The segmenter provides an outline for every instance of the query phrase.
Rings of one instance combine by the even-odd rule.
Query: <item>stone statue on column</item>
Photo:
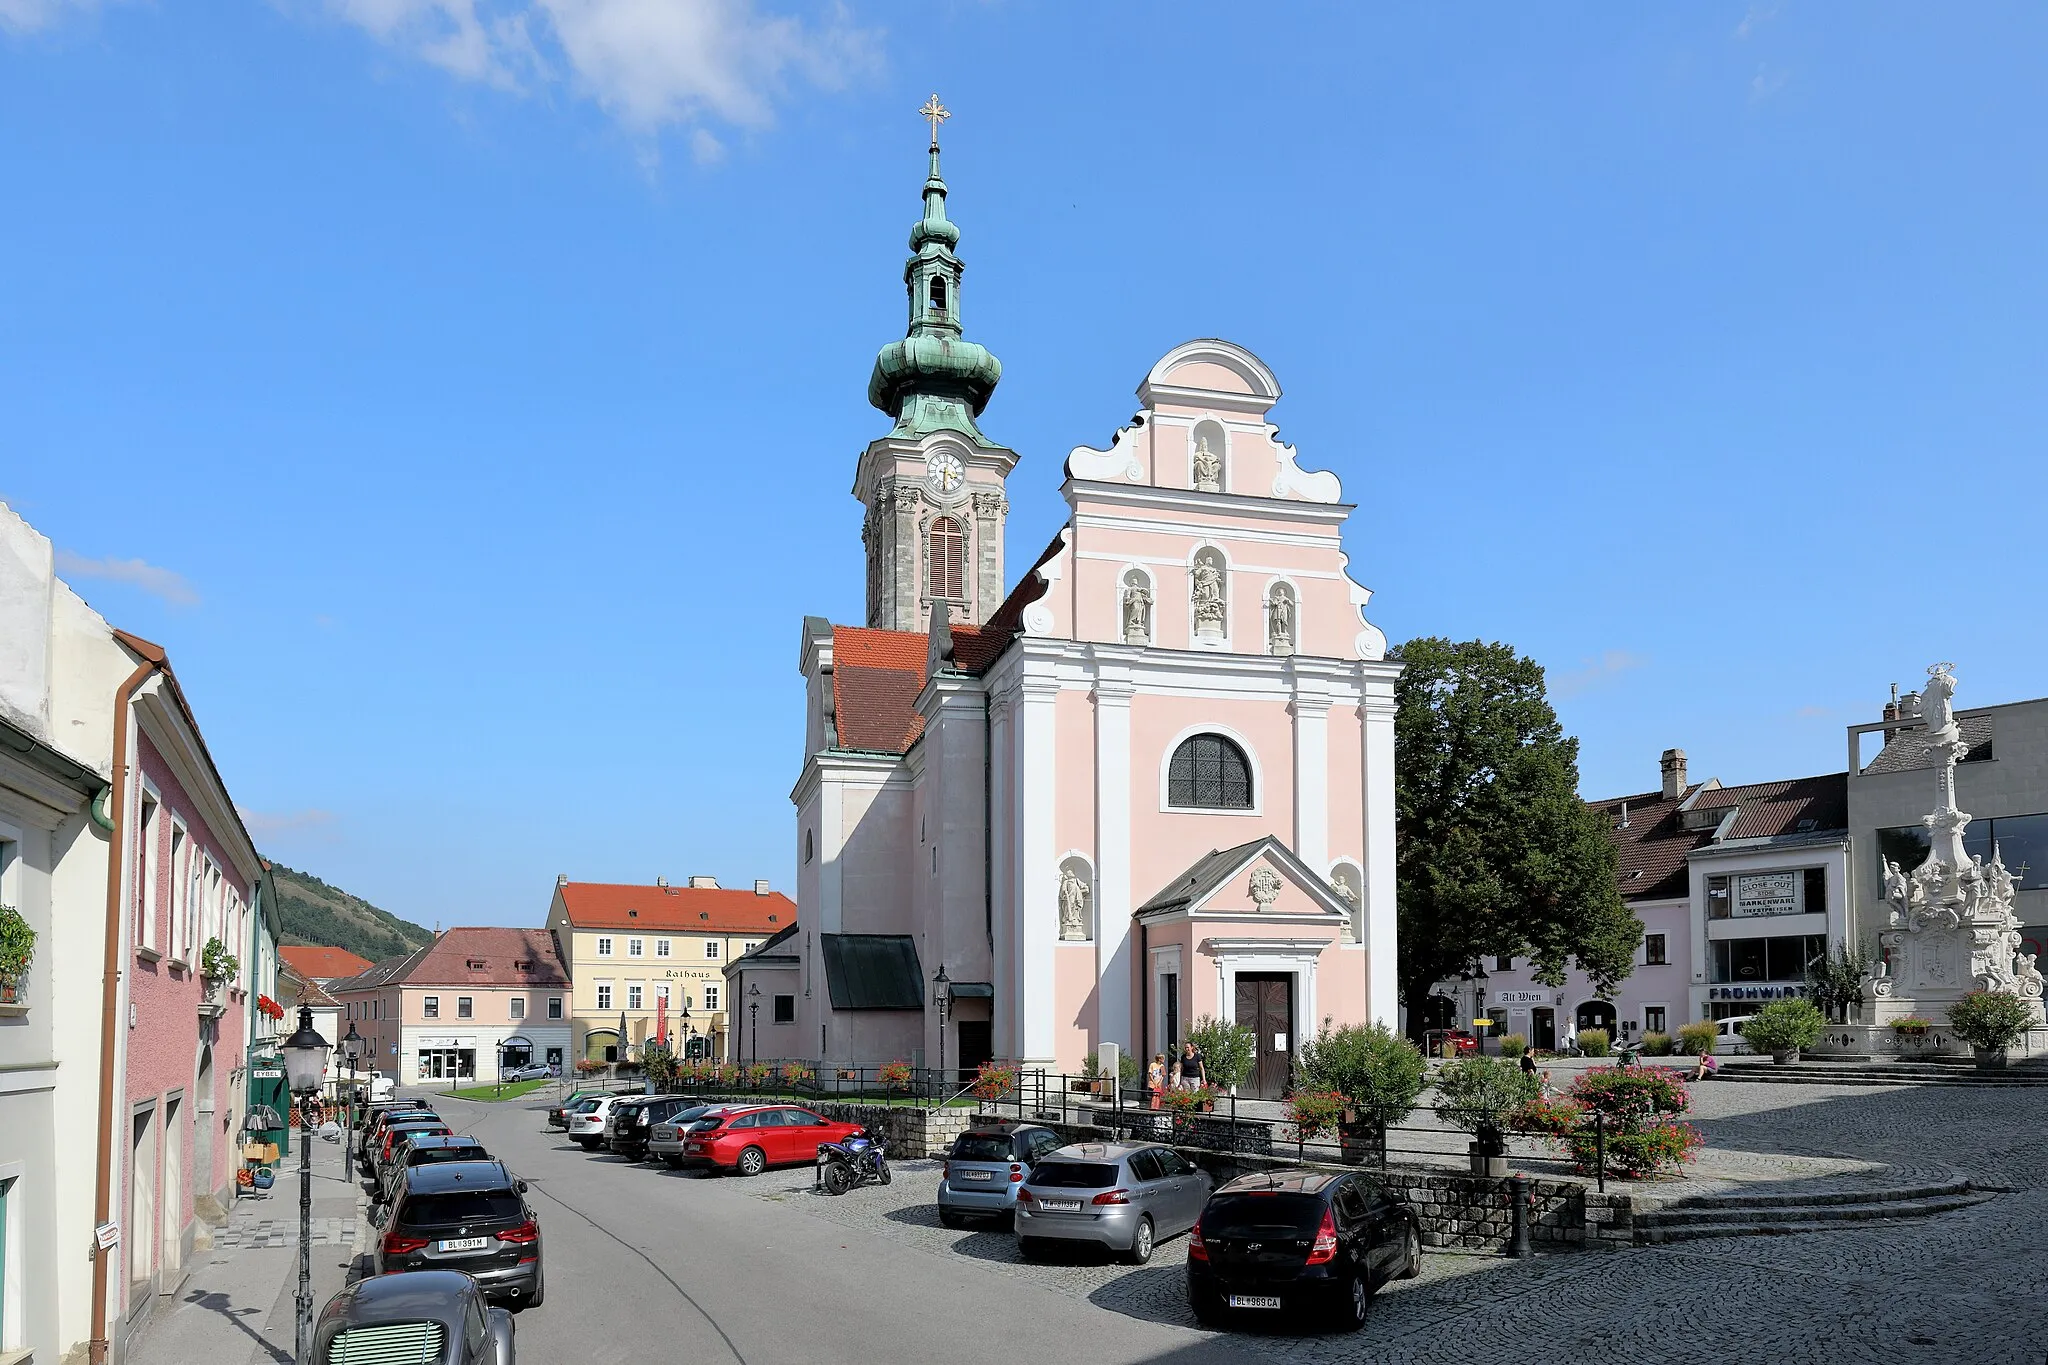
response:
[[[1060,923],[1060,935],[1063,940],[1084,940],[1088,937],[1087,926],[1087,907],[1090,893],[1087,884],[1070,866],[1062,869],[1058,888]]]

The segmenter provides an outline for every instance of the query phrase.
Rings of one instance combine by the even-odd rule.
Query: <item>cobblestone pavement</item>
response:
[[[2048,1357],[2048,1326],[2038,1313],[2048,1265],[2034,1250],[2048,1207],[2048,1139],[2038,1124],[2043,1102],[2025,1091],[1941,1087],[1712,1086],[1695,1087],[1695,1114],[1711,1145],[1701,1164],[1714,1174],[1657,1191],[1678,1194],[1733,1185],[1789,1192],[1962,1176],[2011,1191],[1988,1202],[1923,1222],[1866,1224],[1777,1237],[1744,1237],[1614,1252],[1559,1253],[1520,1263],[1490,1256],[1432,1253],[1420,1279],[1382,1289],[1362,1336],[1298,1336],[1254,1328],[1233,1337],[1248,1358],[1282,1358],[1305,1365],[1340,1362],[1629,1362],[1725,1358],[1842,1362],[2039,1362]],[[1051,1264],[1023,1263],[1007,1230],[953,1231],[939,1226],[933,1201],[937,1164],[901,1162],[893,1186],[863,1188],[836,1199],[812,1193],[808,1169],[772,1173],[752,1183],[752,1192],[830,1222],[878,1233],[922,1252],[997,1263],[1006,1272],[1142,1320],[1194,1327],[1183,1301],[1182,1240],[1163,1243],[1151,1265],[1135,1269],[1080,1253]]]
[[[297,1246],[300,1232],[296,1212],[289,1218],[268,1217],[257,1219],[236,1218],[214,1233],[214,1245],[221,1249]],[[352,1217],[319,1217],[311,1220],[311,1245],[351,1245],[355,1237],[357,1220]]]

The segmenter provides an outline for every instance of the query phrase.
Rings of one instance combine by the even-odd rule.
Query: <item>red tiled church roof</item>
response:
[[[739,889],[569,882],[558,887],[570,923],[574,928],[713,933],[760,933],[764,937],[797,922],[797,906],[783,893]]]

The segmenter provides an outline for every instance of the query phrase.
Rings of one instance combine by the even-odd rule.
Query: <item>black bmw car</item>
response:
[[[1216,1326],[1237,1315],[1298,1322],[1304,1317],[1318,1317],[1343,1330],[1357,1330],[1367,1319],[1371,1294],[1391,1279],[1413,1277],[1421,1272],[1420,1223],[1410,1208],[1363,1175],[1296,1169],[1246,1175],[1213,1192],[1188,1238],[1187,1284],[1190,1306],[1198,1321]]]
[[[473,1277],[492,1302],[517,1309],[538,1306],[545,1298],[543,1247],[538,1223],[523,1197],[528,1187],[497,1161],[465,1161],[409,1167],[404,1172],[374,1254],[377,1274],[427,1270],[459,1270]]]

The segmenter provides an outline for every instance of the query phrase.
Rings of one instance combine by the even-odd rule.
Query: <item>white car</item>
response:
[[[1748,1055],[1753,1051],[1742,1032],[1742,1026],[1751,1020],[1754,1015],[1729,1018],[1717,1021],[1717,1036],[1714,1052],[1719,1056]]]
[[[606,1121],[613,1107],[622,1096],[607,1095],[583,1100],[567,1115],[567,1135],[588,1151],[596,1151],[605,1144]]]

